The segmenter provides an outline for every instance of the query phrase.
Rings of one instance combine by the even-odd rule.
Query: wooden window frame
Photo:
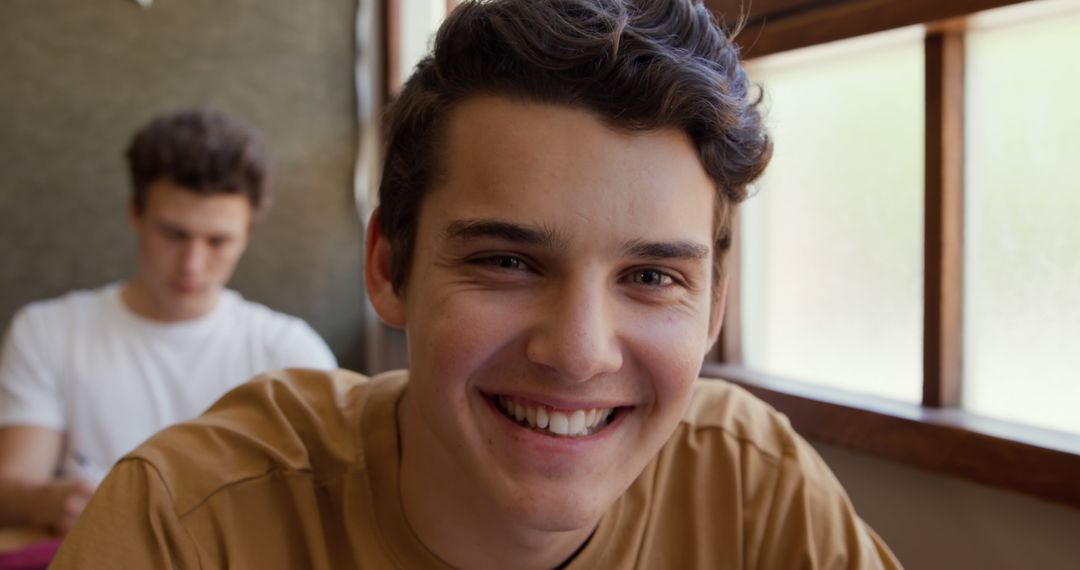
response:
[[[401,53],[400,49],[401,35],[401,0],[381,0],[383,51],[381,80],[382,84],[383,101],[388,102],[393,101],[401,90],[403,83],[407,78],[401,77],[400,70]],[[464,0],[445,0],[446,11],[447,15]]]
[[[724,329],[717,349],[703,368],[703,376],[724,378],[742,386],[787,415],[795,428],[806,437],[908,464],[1080,508],[1080,436],[979,416],[960,409],[963,356],[963,285],[964,187],[963,183],[964,39],[966,17],[981,11],[1028,0],[756,0],[737,39],[747,59],[912,25],[925,26],[925,209],[923,387],[921,405],[902,403],[779,378],[751,370],[743,366],[739,280],[739,231],[737,220],[729,269],[728,304]],[[706,4],[725,22],[739,22],[740,0],[706,0]]]
[[[404,78],[400,77],[401,43],[401,13],[400,0],[382,0],[380,4],[382,19],[382,29],[383,51],[381,76],[383,100],[387,104],[395,99],[401,88]]]

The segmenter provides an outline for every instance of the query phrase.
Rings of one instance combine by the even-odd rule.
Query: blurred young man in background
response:
[[[127,152],[133,188],[128,218],[138,243],[138,270],[129,280],[28,305],[12,321],[0,354],[0,525],[40,525],[65,533],[75,521],[102,476],[118,458],[163,427],[198,415],[229,389],[263,371],[287,367],[335,368],[336,360],[322,339],[302,320],[273,311],[224,288],[247,245],[251,224],[267,199],[267,163],[252,131],[222,113],[191,109],[159,117],[137,132]]]

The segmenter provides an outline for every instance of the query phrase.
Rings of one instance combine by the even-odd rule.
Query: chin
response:
[[[173,317],[181,320],[186,320],[200,317],[208,313],[213,306],[205,300],[197,296],[189,295],[175,297],[172,302],[172,312]]]
[[[606,502],[597,498],[598,493],[532,493],[522,490],[519,497],[509,508],[510,518],[519,524],[531,529],[549,532],[569,532],[594,528],[616,499],[617,495]],[[566,483],[565,487],[570,487],[574,483]],[[579,485],[576,489],[587,488]]]

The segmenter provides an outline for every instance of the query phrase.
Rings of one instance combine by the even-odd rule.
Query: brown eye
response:
[[[666,286],[673,283],[673,279],[665,273],[654,269],[636,270],[633,275],[633,281],[638,284],[654,287]]]
[[[491,266],[499,269],[514,270],[524,270],[528,268],[524,261],[519,257],[508,255],[495,255],[477,260],[477,263]]]

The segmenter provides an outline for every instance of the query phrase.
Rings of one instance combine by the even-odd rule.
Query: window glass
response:
[[[966,113],[965,363],[964,406],[972,412],[1080,433],[1080,179],[1076,167],[1080,158],[1080,15],[1075,11],[970,31],[967,40]]]
[[[750,77],[764,86],[768,125],[775,144],[775,156],[756,192],[741,210],[742,242],[743,349],[746,366],[768,373],[910,402],[921,400],[921,370],[924,119],[924,67],[922,43],[918,30],[902,30],[867,39],[851,40],[749,62]]]
[[[429,52],[434,35],[446,15],[447,0],[398,0],[398,6],[400,22],[400,56],[398,62],[398,75],[403,82],[409,78],[420,59]]]

